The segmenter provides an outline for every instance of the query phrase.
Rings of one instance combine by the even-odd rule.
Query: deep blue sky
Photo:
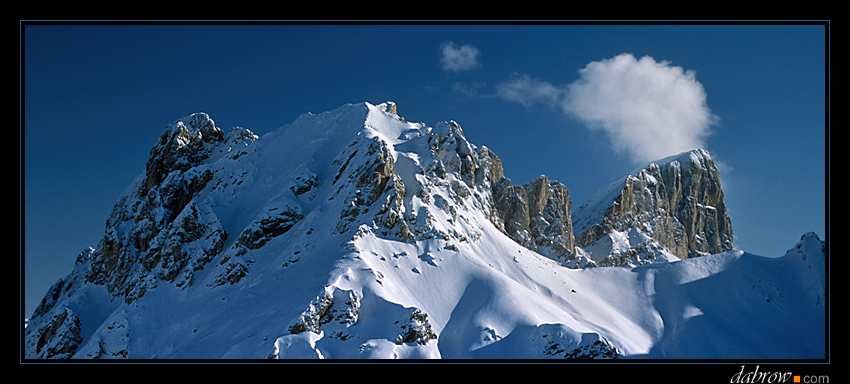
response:
[[[472,143],[490,147],[503,161],[506,175],[516,183],[526,183],[541,173],[568,186],[575,209],[595,191],[637,167],[641,145],[617,151],[605,130],[595,129],[564,106],[577,95],[570,86],[586,81],[590,105],[609,105],[626,111],[637,73],[662,84],[639,110],[668,110],[673,120],[648,120],[670,129],[642,137],[674,137],[680,121],[684,130],[702,127],[698,140],[721,165],[722,182],[734,230],[736,248],[766,256],[780,256],[810,230],[826,237],[827,123],[826,113],[827,33],[825,25],[622,25],[618,26],[536,25],[451,26],[365,25],[217,25],[205,26],[35,25],[28,22],[22,29],[22,115],[23,259],[25,263],[25,316],[30,314],[51,284],[71,271],[76,255],[87,246],[97,246],[114,203],[134,177],[143,172],[149,151],[168,123],[193,112],[208,112],[221,129],[242,126],[262,135],[290,122],[303,113],[328,111],[346,103],[396,101],[400,116],[432,126],[442,120],[457,120]],[[613,132],[626,134],[643,128],[627,115],[599,110]],[[710,115],[708,123],[680,115],[691,108]],[[621,78],[610,93],[598,82]],[[640,140],[627,139],[627,145],[637,145]]]

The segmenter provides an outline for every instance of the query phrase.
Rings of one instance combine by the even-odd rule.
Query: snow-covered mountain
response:
[[[623,205],[623,183],[614,184],[572,215],[567,186],[543,177],[519,186],[504,177],[499,158],[489,149],[468,142],[457,122],[441,122],[431,127],[401,119],[393,102],[349,104],[322,114],[304,114],[290,124],[261,137],[237,126],[224,133],[205,113],[194,114],[170,124],[152,150],[144,172],[125,190],[108,220],[102,242],[79,253],[73,271],[51,287],[25,327],[25,358],[219,359],[362,358],[526,359],[561,358],[823,358],[825,353],[826,288],[824,242],[810,232],[783,256],[771,259],[731,249],[731,233],[717,227],[729,222],[716,191],[699,195],[687,170],[711,160],[705,151],[695,151],[652,166],[625,179],[632,190],[650,191],[634,211],[615,220],[603,200]],[[687,201],[691,216],[674,209],[672,193]],[[614,267],[599,267],[612,255],[626,257]],[[674,245],[701,251],[683,258]],[[596,227],[601,236],[588,240],[586,228],[617,222]],[[661,233],[679,223],[682,236]],[[704,251],[708,243],[722,246],[721,252]],[[675,161],[679,176],[665,171]]]

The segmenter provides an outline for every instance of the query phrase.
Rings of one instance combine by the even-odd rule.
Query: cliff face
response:
[[[601,239],[615,232],[620,233],[635,229],[647,235],[668,249],[677,257],[683,259],[733,250],[733,236],[731,222],[726,210],[717,167],[706,150],[694,150],[653,163],[608,186],[580,207],[573,217],[575,225],[576,246],[589,247]]]
[[[226,137],[206,113],[196,113],[178,120],[168,126],[151,150],[144,174],[135,181],[122,196],[107,221],[105,233],[100,245],[90,254],[91,268],[86,274],[86,281],[105,286],[113,296],[121,296],[129,304],[157,285],[157,281],[173,282],[178,286],[192,284],[196,272],[221,252],[228,235],[221,222],[202,195],[212,180],[214,184],[222,182],[215,179],[216,169],[202,165],[210,160],[221,158],[230,162],[247,152],[246,148],[258,137],[248,130],[238,127],[230,130]]]
[[[570,214],[571,204],[569,192],[566,186],[556,181],[550,181],[546,176],[542,175],[523,185],[513,185],[510,179],[503,177],[493,187],[493,198],[496,209],[497,223],[513,240],[529,249],[559,261],[567,261],[572,259],[575,253],[575,245]]]

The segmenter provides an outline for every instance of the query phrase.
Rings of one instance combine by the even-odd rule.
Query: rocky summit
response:
[[[441,358],[448,359],[819,358],[824,355],[825,282],[825,242],[808,233],[785,255],[757,256],[733,249],[731,223],[726,211],[718,172],[707,151],[697,150],[652,163],[613,183],[574,211],[567,184],[542,176],[518,185],[505,176],[498,155],[469,141],[458,122],[444,121],[431,126],[404,120],[394,102],[348,104],[320,114],[305,113],[289,124],[261,137],[239,126],[223,132],[206,113],[193,113],[168,125],[151,150],[144,169],[119,198],[108,220],[101,242],[78,253],[73,270],[50,288],[25,326],[24,359],[298,359],[305,358],[356,359]],[[732,310],[737,314],[736,322],[725,321]]]
[[[707,151],[698,149],[654,162],[605,187],[578,208],[574,216],[577,245],[583,248],[592,260],[605,265],[640,264],[632,256],[643,254],[645,260],[656,258],[667,260],[671,255],[680,259],[691,258],[733,250],[733,237],[731,220],[727,213],[718,169]],[[618,250],[612,249],[611,244],[618,242],[618,238],[627,239],[628,245]]]

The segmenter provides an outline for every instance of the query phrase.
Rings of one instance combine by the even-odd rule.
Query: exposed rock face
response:
[[[40,337],[28,339],[27,344],[35,344],[36,358],[68,358],[74,355],[77,351],[82,341],[80,320],[72,310],[66,307],[64,310],[54,312],[49,320],[41,323],[36,333]]]
[[[123,297],[129,303],[144,295],[147,290],[156,286],[157,281],[174,282],[179,286],[190,285],[194,279],[194,272],[201,269],[221,251],[228,235],[215,213],[198,195],[214,177],[214,171],[201,165],[212,156],[228,155],[232,160],[244,152],[238,149],[249,144],[258,137],[244,128],[233,128],[226,138],[223,133],[205,113],[195,113],[168,125],[151,151],[143,178],[136,181],[119,200],[107,222],[104,238],[91,255],[91,267],[85,279],[92,283],[105,285],[112,294]]]
[[[734,249],[731,223],[724,202],[719,173],[714,162],[705,150],[694,150],[653,163],[610,185],[580,207],[574,216],[576,245],[580,247],[588,247],[612,232],[625,232],[633,227],[648,235],[681,259],[723,252]]]
[[[616,359],[620,357],[620,352],[606,340],[594,334],[589,337],[583,337],[579,346],[565,354],[563,358],[570,359]]]
[[[359,300],[356,294],[352,292],[335,289],[331,287],[325,287],[322,293],[311,302],[307,310],[305,310],[294,324],[289,326],[289,332],[296,334],[307,331],[320,334],[322,325],[333,321],[346,325],[350,325],[357,322],[359,309]]]
[[[342,233],[352,228],[375,203],[379,204],[370,220],[383,235],[394,235],[405,241],[413,241],[431,238],[456,238],[461,241],[471,240],[457,231],[435,228],[432,224],[434,212],[424,206],[430,204],[456,219],[460,209],[481,209],[496,220],[490,191],[494,184],[503,177],[502,165],[497,156],[486,147],[477,147],[467,141],[460,126],[453,121],[441,122],[432,128],[423,127],[406,132],[407,141],[400,151],[405,151],[405,146],[422,148],[427,155],[413,159],[400,154],[399,150],[380,138],[358,139],[333,161],[341,167],[332,184],[338,187],[338,191],[349,190],[344,209],[340,213],[336,233]],[[399,160],[408,170],[412,168],[417,176],[405,180],[397,170]],[[382,104],[377,107],[394,114],[395,104]],[[434,191],[447,188],[451,198],[445,198]],[[354,190],[345,188],[351,184],[355,186]],[[399,158],[394,160],[393,151]]]
[[[367,139],[357,139],[342,153],[332,163],[339,166],[338,172],[334,178],[333,184],[336,188],[333,198],[346,198],[345,208],[340,212],[340,216],[337,226],[337,233],[343,233],[351,229],[360,214],[367,213],[369,208],[383,193],[388,184],[396,185],[390,182],[395,174],[394,167],[394,161],[387,143],[377,137]],[[404,195],[404,189],[403,185],[395,192],[400,200]],[[347,191],[348,196],[339,196]]]
[[[493,197],[495,204],[496,215],[503,226],[503,230],[514,240],[527,248],[557,260],[565,261],[574,257],[575,245],[572,229],[572,222],[570,214],[571,202],[568,189],[562,184],[556,181],[551,181],[545,176],[541,175],[527,184],[514,186],[509,178],[502,177],[493,188]]]
[[[160,137],[157,143],[151,150],[146,166],[145,193],[162,182],[169,174],[173,170],[185,171],[209,156],[210,148],[222,142],[224,138],[223,131],[217,127],[206,113],[195,113],[168,126],[166,130]]]
[[[401,325],[401,331],[398,337],[396,338],[395,343],[400,345],[406,343],[415,343],[421,345],[427,344],[431,340],[437,339],[437,334],[433,331],[428,319],[428,315],[417,308],[412,310],[407,323]]]

